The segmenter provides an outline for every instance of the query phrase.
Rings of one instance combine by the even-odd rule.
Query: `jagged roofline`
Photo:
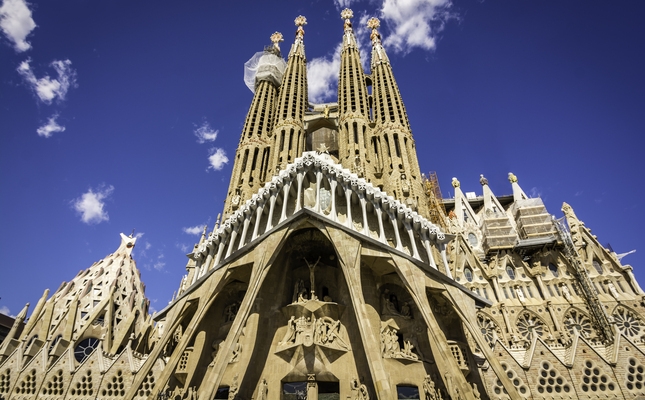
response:
[[[407,206],[365,180],[352,173],[341,165],[334,162],[328,157],[313,151],[306,152],[293,163],[288,165],[261,188],[243,205],[224,221],[218,229],[210,234],[208,238],[192,256],[197,259],[207,256],[207,247],[222,244],[226,244],[232,233],[237,232],[236,228],[244,224],[244,220],[260,207],[265,205],[273,194],[277,197],[281,188],[292,183],[296,175],[310,171],[321,172],[325,178],[350,188],[352,192],[362,197],[381,210],[392,213],[409,223],[414,233],[427,238],[437,244],[446,244],[455,236],[442,232],[440,228]],[[334,221],[335,214],[326,215],[320,211],[319,196],[316,196],[316,204],[314,208],[320,214]],[[388,238],[380,237],[380,242],[387,243]],[[397,245],[397,250],[401,250],[399,241],[393,240]],[[412,256],[421,261],[421,257],[417,253]],[[369,237],[365,229],[359,232]],[[304,207],[296,205],[296,211]],[[249,243],[257,238],[253,237]]]
[[[155,321],[163,317],[166,312],[172,308],[173,304],[188,295],[211,275],[226,265],[233,262],[260,243],[263,239],[271,234],[275,230],[282,229],[285,225],[292,224],[300,219],[313,217],[323,222],[343,231],[352,236],[358,236],[359,240],[365,241],[376,247],[385,248],[386,251],[394,253],[405,258],[423,270],[432,278],[440,282],[451,285],[458,288],[470,297],[474,299],[479,306],[493,306],[491,301],[478,295],[451,278],[420,260],[414,258],[406,253],[384,244],[373,238],[360,235],[358,231],[353,230],[342,224],[336,221],[331,221],[320,214],[309,208],[303,208],[275,226],[272,230],[260,236],[256,240],[237,251],[217,265],[210,269],[191,286],[185,291],[154,316]]]

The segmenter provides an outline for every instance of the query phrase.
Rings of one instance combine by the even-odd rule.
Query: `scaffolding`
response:
[[[582,291],[589,308],[592,318],[593,324],[605,343],[613,343],[613,331],[607,314],[599,299],[598,294],[590,278],[586,269],[582,264],[575,248],[568,228],[563,218],[554,221],[559,235],[564,245],[564,252],[566,257],[574,268]]]
[[[446,212],[439,184],[437,175],[435,171],[430,171],[427,176],[423,177],[424,188],[428,200],[429,216],[429,220],[436,225],[440,226],[445,231],[447,230],[446,217]]]

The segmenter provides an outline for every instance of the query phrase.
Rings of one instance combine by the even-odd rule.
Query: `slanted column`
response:
[[[272,187],[269,202],[269,210],[267,222],[265,230],[265,233],[272,229],[273,227],[272,223],[276,200],[277,195],[276,194]]]
[[[351,193],[352,195],[351,187],[349,183],[345,183],[343,186],[345,193],[347,212],[347,217],[346,226],[351,229],[353,230],[352,216],[351,211]]]
[[[361,206],[362,211],[363,223],[363,228],[362,233],[367,236],[369,237],[369,233],[367,216],[366,205],[366,201],[364,192],[359,192],[359,198]]]
[[[396,215],[396,211],[392,211],[391,209],[386,211],[390,219],[395,235],[396,242],[396,246],[395,248],[400,251],[403,251],[402,243],[401,242],[399,230]]]
[[[239,249],[243,247],[246,240],[246,236],[248,231],[248,227],[250,223],[251,216],[251,212],[250,208],[245,207],[244,214],[244,219],[242,232],[239,243],[237,248]]]
[[[379,202],[376,201],[372,204],[374,205],[377,216],[379,228],[379,239],[382,243],[386,243],[385,235],[384,231],[383,222],[383,217],[381,207]]]
[[[441,243],[440,245],[442,261],[443,261],[445,268],[446,274],[450,279],[454,279],[451,273],[449,264],[447,259],[446,252],[446,247],[445,243]]]
[[[298,211],[302,208],[301,204],[302,198],[301,200],[302,194],[302,184],[304,177],[304,171],[301,171],[297,173],[297,190],[296,203],[294,212]]]
[[[214,262],[214,266],[216,266],[220,263],[225,246],[226,238],[221,236],[217,254]]]
[[[410,222],[406,220],[404,220],[404,225],[408,234],[411,244],[413,254],[412,255],[415,259],[421,260],[416,244],[414,236],[414,233]]]
[[[336,196],[337,182],[334,178],[330,180],[331,192],[331,210],[330,214],[332,221],[338,222],[336,204]]]
[[[320,188],[322,177],[322,173],[319,169],[316,172],[316,196],[314,209],[317,213],[321,213],[320,206]]]
[[[286,181],[283,187],[283,198],[282,211],[279,223],[283,222],[286,218],[287,207],[289,196],[290,189],[291,185],[291,181]]]
[[[265,204],[264,200],[263,202],[257,206],[256,211],[256,215],[254,228],[251,241],[255,240],[258,236],[260,224]]]
[[[239,228],[239,223],[236,221],[231,227],[230,239],[228,248],[225,257],[226,258],[230,256],[234,249],[234,246],[237,235],[237,231]]]

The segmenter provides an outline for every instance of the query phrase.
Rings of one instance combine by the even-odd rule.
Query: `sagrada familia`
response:
[[[190,255],[176,295],[168,306],[151,317],[140,276],[131,254],[136,238],[123,235],[117,250],[60,286],[52,295],[46,290],[26,322],[26,306],[0,348],[0,399],[229,399],[281,400],[510,399],[634,399],[645,395],[645,294],[620,256],[601,245],[568,204],[563,204],[564,217],[558,220],[548,212],[540,198],[528,198],[514,174],[508,174],[513,196],[495,196],[482,175],[482,195],[464,194],[453,177],[454,199],[442,199],[435,175],[422,176],[406,110],[374,18],[367,23],[371,33],[371,74],[363,69],[351,21],[352,11],[347,9],[340,14],[344,22],[337,103],[311,104],[308,100],[303,16],[296,19],[296,36],[285,62],[278,47],[283,35],[273,34],[272,44],[246,63],[246,82],[255,93],[240,138],[222,218],[211,232],[206,229]]]

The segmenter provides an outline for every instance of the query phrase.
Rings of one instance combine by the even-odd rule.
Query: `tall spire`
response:
[[[368,136],[369,128],[369,114],[368,95],[365,77],[360,58],[360,54],[354,34],[351,21],[353,14],[352,10],[346,8],[341,13],[341,17],[344,21],[344,33],[342,45],[338,89],[339,125],[340,134],[339,147],[339,153],[342,163],[351,167],[354,172],[370,181],[374,180],[374,168],[368,168],[369,154],[367,150],[372,145]]]
[[[373,118],[375,125],[374,135],[378,143],[374,151],[382,155],[383,189],[389,193],[394,193],[399,200],[416,209],[422,215],[427,216],[428,212],[426,196],[421,182],[421,176],[415,146],[404,105],[388,58],[381,42],[381,37],[378,31],[381,22],[376,17],[368,20],[367,25],[371,32],[372,51],[371,68],[373,84]]]
[[[272,161],[270,169],[275,174],[283,167],[292,162],[304,151],[306,140],[304,126],[304,114],[308,107],[306,60],[304,46],[304,27],[307,19],[303,16],[299,16],[294,20],[297,27],[295,39],[290,51],[288,58],[286,71],[283,78],[278,100],[274,127],[273,152]]]
[[[271,137],[279,88],[285,68],[285,64],[280,55],[279,43],[284,40],[281,33],[275,32],[270,37],[272,44],[263,51],[255,54],[245,65],[245,81],[254,91],[254,96],[248,112],[237,149],[229,189],[224,208],[225,215],[232,213],[241,204],[270,176],[268,172],[271,153],[271,146],[273,141]]]

